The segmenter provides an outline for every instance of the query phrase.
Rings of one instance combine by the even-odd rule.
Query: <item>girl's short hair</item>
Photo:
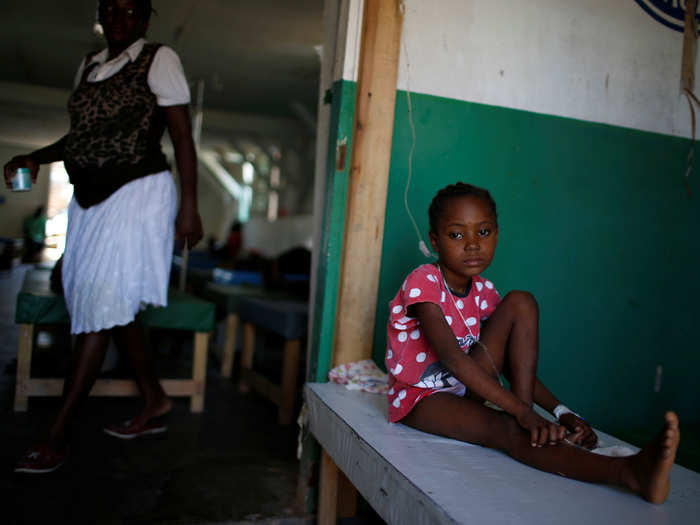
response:
[[[151,15],[154,11],[151,0],[134,0],[139,10],[144,21],[148,23],[150,20]],[[98,11],[104,8],[108,0],[99,0],[98,7]]]
[[[447,186],[438,191],[431,203],[428,211],[429,215],[430,230],[436,234],[438,227],[438,223],[444,211],[445,205],[447,201],[455,197],[472,196],[483,199],[489,206],[493,214],[496,225],[498,225],[498,221],[496,205],[488,190],[466,183],[459,182]]]

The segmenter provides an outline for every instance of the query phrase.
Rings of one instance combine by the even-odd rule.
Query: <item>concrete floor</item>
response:
[[[15,414],[12,409],[18,328],[14,324],[14,301],[26,267],[19,267],[9,272],[0,272],[0,486],[1,501],[0,524],[53,523],[141,524],[276,523],[294,525],[314,522],[296,504],[297,464],[296,455],[297,426],[278,427],[276,408],[254,393],[243,395],[236,390],[234,381],[222,379],[218,373],[218,360],[209,359],[205,413],[198,415],[190,414],[188,400],[178,399],[169,418],[169,430],[165,435],[126,441],[115,439],[101,432],[104,425],[127,419],[139,409],[139,400],[135,398],[90,398],[75,432],[71,455],[66,465],[54,473],[46,475],[13,474],[13,464],[28,446],[40,440],[58,406],[58,398],[32,398],[27,413]],[[186,376],[190,369],[191,341],[175,334],[161,334],[156,337],[158,350],[158,369],[161,377]],[[53,348],[35,355],[33,374],[59,375],[65,364],[65,336],[55,333]]]

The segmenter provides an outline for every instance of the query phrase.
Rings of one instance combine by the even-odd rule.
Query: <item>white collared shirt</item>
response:
[[[148,74],[148,85],[157,98],[157,105],[164,106],[185,105],[191,103],[190,91],[179,56],[170,47],[162,46],[157,51]],[[91,70],[87,77],[87,82],[99,82],[112,76],[118,72],[129,62],[133,62],[139,55],[146,41],[141,37],[119,55],[107,62],[108,49],[105,49],[93,56],[88,65],[96,63],[99,64]],[[84,58],[81,62],[74,80],[74,88],[79,84],[86,66]]]

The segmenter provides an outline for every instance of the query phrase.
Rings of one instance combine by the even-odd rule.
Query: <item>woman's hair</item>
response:
[[[150,19],[152,13],[155,12],[152,6],[152,0],[134,0],[135,3],[140,12],[144,22],[148,23]],[[99,0],[98,7],[98,12],[105,6],[108,0]]]
[[[458,182],[447,186],[438,191],[431,203],[429,209],[429,218],[430,228],[432,232],[437,232],[438,227],[438,223],[444,211],[446,202],[451,199],[456,197],[473,196],[483,199],[489,206],[493,214],[496,226],[498,222],[496,205],[488,190],[470,184]]]

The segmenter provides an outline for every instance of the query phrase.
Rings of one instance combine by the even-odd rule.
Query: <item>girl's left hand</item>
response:
[[[176,237],[186,241],[189,248],[197,244],[203,238],[203,230],[201,220],[197,209],[191,206],[182,205],[177,215],[176,222]]]
[[[598,437],[587,422],[572,412],[561,415],[559,419],[560,424],[564,426],[570,433],[567,436],[567,440],[575,444],[588,449],[593,449],[597,445]]]

